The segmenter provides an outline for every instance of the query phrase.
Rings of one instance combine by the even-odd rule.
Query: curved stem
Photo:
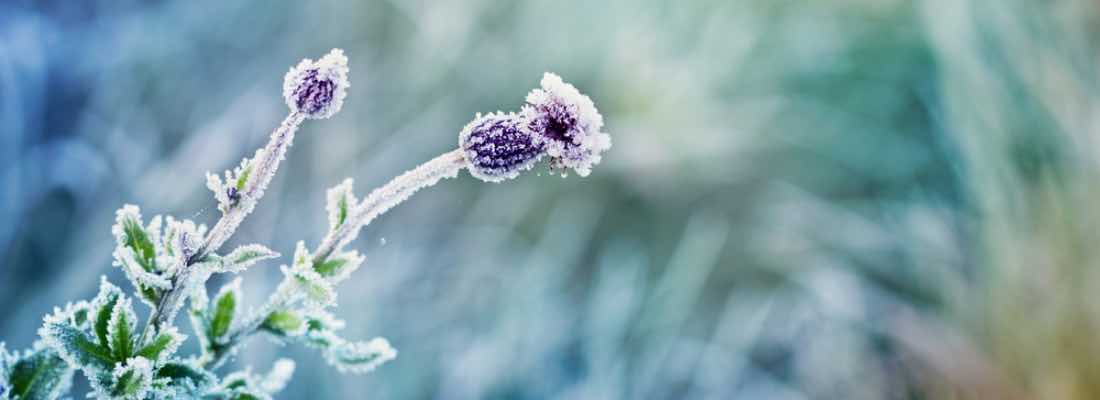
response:
[[[438,156],[427,162],[394,178],[384,185],[375,189],[350,212],[347,221],[325,237],[314,252],[312,263],[317,265],[326,261],[332,254],[337,253],[357,236],[359,231],[380,215],[407,199],[418,190],[434,185],[442,179],[455,177],[466,165],[465,155],[460,148]],[[233,331],[224,345],[219,346],[203,366],[212,369],[219,368],[242,341],[258,331],[270,313],[291,306],[296,298],[289,292],[293,287],[284,279],[265,305],[247,321]]]
[[[234,232],[247,215],[251,213],[273,177],[292,142],[296,131],[305,118],[303,114],[291,112],[276,129],[263,149],[252,162],[252,172],[247,180],[240,200],[225,212],[207,235],[202,245],[186,258],[183,266],[179,268],[171,280],[172,286],[161,298],[154,310],[142,334],[142,340],[152,330],[171,324],[192,284],[193,277],[196,272],[192,266],[219,249]]]

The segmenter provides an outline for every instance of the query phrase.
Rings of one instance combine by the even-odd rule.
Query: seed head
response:
[[[293,111],[298,112],[311,119],[321,119],[330,117],[340,110],[349,86],[347,59],[341,49],[333,49],[319,60],[304,59],[296,66],[291,68],[285,76],[284,85],[284,97],[288,106]]]
[[[573,85],[563,82],[559,76],[552,73],[545,73],[541,81],[541,88],[531,90],[526,99],[527,103],[521,111],[522,126],[531,133],[536,144],[543,148],[551,159],[551,167],[557,170],[572,168],[579,176],[588,176],[592,167],[601,161],[601,153],[611,147],[610,135],[601,131],[603,124],[603,119],[589,97],[580,93]]]
[[[465,154],[469,170],[474,177],[490,182],[498,182],[516,177],[523,170],[530,169],[544,153],[541,145],[537,144],[529,132],[522,128],[522,120],[514,113],[499,113],[480,114],[461,131],[459,139],[459,146]]]

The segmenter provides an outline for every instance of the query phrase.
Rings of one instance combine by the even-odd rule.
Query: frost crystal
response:
[[[491,113],[484,115],[479,115],[462,130],[459,136],[459,146],[464,152],[471,175],[488,182],[498,182],[518,176],[521,171],[530,169],[539,158],[544,154],[542,145],[535,142],[531,134],[521,126],[523,121],[513,113]]]
[[[295,370],[295,361],[283,358],[276,361],[272,369],[263,379],[259,384],[260,388],[265,392],[270,394],[274,394],[284,389],[291,378]]]
[[[301,113],[310,119],[321,119],[330,117],[340,110],[349,86],[347,58],[341,49],[333,49],[326,55],[316,62],[310,59],[304,59],[287,73],[284,82],[284,97],[288,106],[293,111]]]
[[[544,147],[551,160],[551,166],[556,169],[572,168],[580,176],[587,176],[591,171],[591,167],[599,163],[601,159],[601,153],[611,147],[611,139],[607,133],[601,132],[603,120],[591,99],[587,96],[580,93],[573,85],[563,82],[559,76],[552,73],[545,73],[541,81],[541,88],[532,90],[526,98],[527,103],[520,112],[525,126],[534,136],[536,143]]]
[[[359,373],[371,372],[380,365],[397,357],[397,352],[385,338],[375,338],[367,342],[350,342],[333,346],[326,354],[327,361],[342,372]]]

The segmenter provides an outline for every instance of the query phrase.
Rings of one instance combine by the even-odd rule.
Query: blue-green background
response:
[[[218,215],[202,174],[231,167],[261,144],[287,111],[281,97],[282,74],[300,59],[343,47],[350,58],[352,87],[343,109],[335,118],[305,124],[267,195],[230,244],[265,243],[288,255],[298,239],[315,246],[325,229],[324,190],[352,176],[359,194],[456,145],[458,130],[478,112],[516,110],[544,71],[555,71],[594,98],[615,144],[589,178],[560,179],[539,170],[503,184],[485,184],[464,174],[421,193],[369,226],[354,244],[368,261],[341,289],[339,313],[351,338],[386,336],[400,356],[368,376],[339,375],[311,350],[254,339],[236,361],[264,371],[281,352],[298,361],[299,371],[282,398],[467,399],[810,399],[1097,398],[1100,394],[1100,273],[1100,189],[1098,2],[1085,0],[349,1],[8,1],[0,3],[0,338],[15,348],[30,346],[42,317],[55,305],[92,296],[101,273],[124,284],[111,263],[113,211],[125,203],[138,203],[147,217],[161,212],[212,224]],[[247,303],[258,306],[281,276],[275,262],[244,272]]]

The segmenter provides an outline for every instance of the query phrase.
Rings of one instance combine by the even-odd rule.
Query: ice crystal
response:
[[[288,106],[293,111],[300,113],[311,119],[317,119],[328,118],[340,110],[349,86],[347,58],[341,49],[334,49],[318,60],[304,59],[296,66],[290,69],[286,75],[284,82],[284,97]]]
[[[586,176],[591,172],[591,168],[601,161],[602,153],[611,147],[610,135],[601,131],[603,124],[603,119],[590,98],[582,94],[572,85],[564,82],[557,74],[545,73],[541,81],[541,87],[530,92],[526,99],[527,103],[521,111],[521,116],[524,120],[524,127],[530,131],[538,144],[542,145],[550,158],[552,167],[556,170],[573,169],[580,176]]]
[[[396,358],[397,352],[385,338],[375,338],[366,342],[350,342],[339,345],[334,345],[326,354],[326,360],[342,372],[361,373],[371,372],[380,365]]]
[[[274,364],[271,371],[259,382],[260,389],[270,394],[274,394],[279,392],[284,389],[293,375],[296,366],[293,360],[283,358],[277,360]]]
[[[459,136],[459,146],[464,152],[471,175],[488,182],[498,182],[514,178],[522,171],[530,169],[543,154],[543,145],[535,142],[529,131],[523,128],[521,119],[513,113],[490,113],[484,115],[480,114],[463,129]]]

